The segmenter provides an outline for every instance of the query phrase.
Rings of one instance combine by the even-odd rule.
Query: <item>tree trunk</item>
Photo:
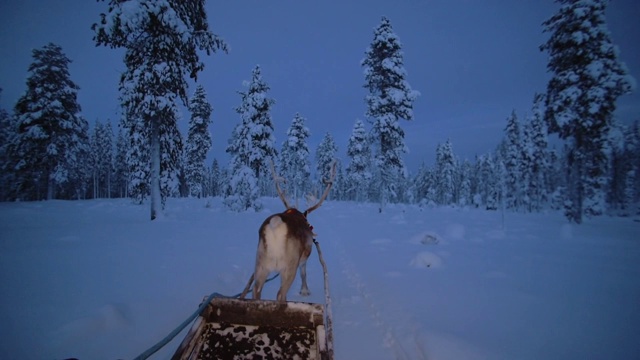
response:
[[[151,185],[151,221],[157,218],[159,214],[161,206],[160,172],[161,159],[160,148],[160,142],[159,125],[157,120],[152,120],[150,125],[151,127],[150,142],[151,172],[150,187]]]

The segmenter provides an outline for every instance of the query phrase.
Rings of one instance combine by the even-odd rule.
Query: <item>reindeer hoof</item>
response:
[[[307,289],[301,289],[300,293],[298,293],[302,296],[310,296],[311,294],[309,290]]]

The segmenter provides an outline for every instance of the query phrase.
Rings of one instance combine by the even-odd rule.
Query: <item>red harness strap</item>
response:
[[[291,208],[290,208],[285,211],[286,214],[291,214],[297,211],[299,212],[298,210]],[[311,231],[313,232],[313,227],[307,220],[307,223]],[[306,212],[304,213],[302,213],[306,220]]]

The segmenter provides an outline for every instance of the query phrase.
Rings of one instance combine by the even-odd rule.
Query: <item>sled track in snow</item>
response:
[[[382,333],[382,338],[384,345],[392,351],[396,360],[423,359],[427,359],[423,346],[419,340],[419,336],[414,336],[416,348],[416,353],[412,355],[408,353],[396,336],[392,326],[385,321],[383,313],[375,302],[375,298],[368,289],[366,284],[361,278],[348,254],[341,244],[333,242],[333,246],[339,256],[339,260],[342,268],[342,272],[352,288],[356,290],[358,294],[363,300],[370,317],[375,325]]]

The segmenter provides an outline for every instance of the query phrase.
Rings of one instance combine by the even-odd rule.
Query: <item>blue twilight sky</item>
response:
[[[214,143],[210,158],[217,157],[224,165],[228,160],[224,148],[239,117],[233,110],[239,103],[243,80],[248,80],[255,65],[260,63],[264,79],[271,87],[271,95],[276,101],[272,113],[278,150],[296,111],[305,116],[312,135],[308,142],[312,153],[326,132],[331,132],[339,147],[340,156],[346,160],[346,146],[356,118],[365,120],[364,77],[360,62],[382,16],[388,16],[403,45],[408,82],[422,94],[414,104],[415,120],[402,122],[409,151],[404,157],[410,171],[415,172],[420,162],[433,163],[437,144],[451,138],[455,153],[462,159],[492,151],[501,139],[507,117],[514,108],[522,119],[530,110],[534,92],[544,92],[549,75],[546,71],[547,55],[537,49],[547,38],[540,24],[556,12],[558,5],[550,0],[365,0],[289,1],[228,0],[207,2],[209,22],[212,30],[228,42],[231,52],[203,58],[206,66],[198,81],[204,85],[214,109],[211,130]],[[33,49],[51,42],[58,43],[73,62],[70,66],[71,79],[80,86],[79,101],[88,122],[111,120],[115,126],[120,116],[117,90],[119,75],[124,69],[122,59],[123,51],[94,46],[90,27],[107,8],[107,3],[90,0],[2,0],[0,4],[0,67],[1,107],[10,110],[23,92]],[[608,27],[624,61],[635,78],[640,80],[640,0],[612,0],[607,11]],[[619,99],[616,117],[625,124],[640,119],[640,96],[638,90]],[[184,111],[180,126],[185,135],[189,115]]]

